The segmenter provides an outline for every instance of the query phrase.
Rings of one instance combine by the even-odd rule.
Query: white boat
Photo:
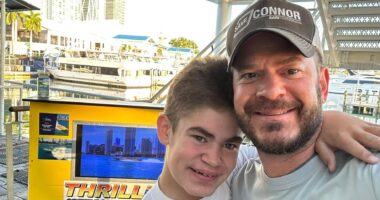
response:
[[[113,88],[111,89],[108,87],[98,85],[94,86],[90,86],[78,83],[67,82],[65,81],[55,80],[51,82],[50,88],[52,94],[54,97],[54,92],[58,92],[61,91],[77,93],[92,96],[100,97],[103,99],[125,100],[132,101],[142,101],[149,100],[152,94],[154,94],[158,88],[155,91],[155,88],[131,88],[127,89],[119,88]]]
[[[330,92],[337,93],[343,93],[346,91],[350,93],[360,92],[372,94],[378,93],[379,95],[380,87],[380,77],[375,75],[365,74],[349,73],[351,74],[346,76],[338,75],[331,75],[330,78]]]
[[[115,53],[107,53],[94,52],[91,54],[86,54],[86,56],[70,56],[60,57],[56,60],[52,59],[45,65],[47,70],[53,78],[73,82],[107,86],[111,87],[130,88],[146,88],[154,86],[160,86],[164,85],[173,78],[176,73],[181,66],[176,65],[176,62],[164,57],[150,57],[134,54],[124,54],[120,55]]]

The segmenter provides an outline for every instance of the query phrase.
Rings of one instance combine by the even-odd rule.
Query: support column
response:
[[[5,58],[5,11],[5,4],[6,4],[5,0],[2,0],[1,3],[1,27],[0,50],[0,135],[5,135],[4,132],[4,78]]]
[[[225,0],[220,0],[222,1],[218,3],[217,19],[216,28],[216,35],[218,35],[221,31],[225,27],[229,24],[229,22],[231,15],[231,4],[230,4]]]

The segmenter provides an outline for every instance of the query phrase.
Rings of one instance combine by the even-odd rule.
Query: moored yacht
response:
[[[346,91],[351,93],[358,92],[368,93],[370,94],[379,93],[380,89],[380,77],[375,75],[376,74],[364,74],[354,73],[351,71],[349,71],[349,75],[345,76],[341,75],[331,75],[330,78],[330,92],[337,93],[343,93]]]
[[[56,79],[74,82],[125,88],[145,88],[155,86],[160,86],[166,84],[176,73],[181,66],[177,66],[176,62],[172,62],[169,58],[159,57],[150,57],[134,54],[122,54],[122,55],[114,53],[94,53],[92,54],[86,54],[86,56],[68,56],[60,57],[52,62],[48,62],[49,64],[45,65],[52,77]]]

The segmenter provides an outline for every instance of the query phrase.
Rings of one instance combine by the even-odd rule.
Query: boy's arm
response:
[[[358,118],[342,112],[334,111],[324,111],[322,130],[315,147],[317,152],[322,160],[327,164],[330,171],[334,171],[336,166],[334,151],[336,148],[345,151],[362,160],[369,163],[375,163],[380,160],[370,152],[366,147],[380,150],[380,126],[372,123],[366,122]]]

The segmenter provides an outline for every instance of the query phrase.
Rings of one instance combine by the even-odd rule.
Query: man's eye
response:
[[[293,75],[298,73],[300,70],[296,69],[288,69],[287,72],[289,75]]]
[[[247,79],[253,79],[257,77],[257,73],[247,73],[243,74],[242,78],[245,79],[249,80]]]
[[[206,138],[203,137],[198,135],[197,135],[192,136],[196,139],[195,140],[201,143],[203,143],[207,142]]]

